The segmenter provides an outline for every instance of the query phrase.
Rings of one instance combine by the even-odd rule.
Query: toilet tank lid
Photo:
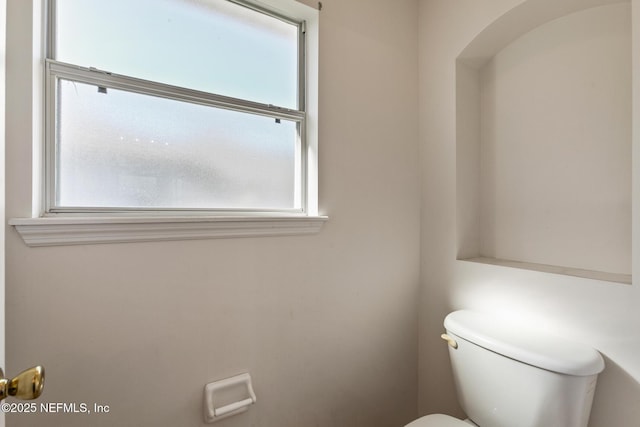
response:
[[[529,327],[525,327],[487,314],[466,310],[460,310],[449,314],[445,319],[444,325],[447,332],[501,355],[547,370],[568,375],[583,376],[598,374],[604,369],[604,362],[599,352],[589,346],[559,337]]]

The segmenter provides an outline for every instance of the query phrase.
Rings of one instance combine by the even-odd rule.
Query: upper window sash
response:
[[[117,74],[234,98],[305,111],[306,93],[305,21],[293,19],[247,0],[213,0],[209,3],[184,0],[185,9],[203,7],[205,13],[198,11],[174,17],[170,14],[183,12],[170,2],[162,2],[170,5],[150,22],[138,23],[139,18],[149,15],[143,7],[155,7],[161,4],[156,0],[102,1],[94,0],[99,4],[108,4],[109,8],[101,9],[102,14],[114,8],[113,16],[92,16],[91,0],[69,0],[69,5],[87,8],[83,13],[90,16],[86,20],[70,18],[71,12],[58,13],[57,9],[64,1],[47,0],[46,59]],[[240,96],[236,93],[225,93],[224,84],[253,86],[252,90],[260,89],[260,80],[253,81],[243,80],[245,71],[248,75],[272,77],[264,87],[276,85],[280,90],[295,92],[296,102],[292,104],[264,97]],[[265,64],[290,61],[279,56],[280,50],[292,56],[294,48],[296,54],[295,69],[269,69]],[[207,20],[221,19],[219,27],[227,21],[240,22],[247,26],[244,30],[240,24],[212,33],[204,32],[216,27],[207,21],[205,26],[196,22],[203,19],[202,14]],[[126,44],[132,51],[133,59],[121,60],[117,54],[109,55],[110,47],[119,43]],[[152,26],[153,37],[144,32],[126,34],[127,19],[131,20],[131,27]],[[181,59],[187,64],[169,78],[161,72]],[[225,53],[212,53],[216,49],[232,49],[233,61],[215,62],[218,57],[225,59]],[[254,25],[260,26],[264,32],[257,40],[246,31]],[[76,45],[73,50],[59,54],[58,42]],[[176,21],[175,25],[158,23],[160,17]],[[83,43],[75,43],[76,33],[85,34]],[[291,45],[292,29],[297,35],[295,46]],[[224,40],[216,45],[211,39],[223,36]],[[127,8],[127,13],[117,13],[118,6]],[[245,55],[235,55],[244,48],[249,52]],[[227,65],[236,61],[240,62],[234,69]],[[66,20],[57,28],[62,15]],[[183,80],[173,78],[184,73]],[[229,15],[244,10],[240,16]],[[175,48],[177,37],[182,44]],[[110,56],[106,63],[101,62],[102,58]],[[210,79],[216,87],[208,86]],[[282,73],[275,79],[274,72]],[[219,73],[221,81],[214,79]],[[206,8],[220,9],[212,12]],[[290,81],[296,83],[289,88]],[[74,28],[72,34],[67,28]],[[133,44],[129,38],[138,41]]]

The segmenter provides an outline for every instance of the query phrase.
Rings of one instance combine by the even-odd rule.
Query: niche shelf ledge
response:
[[[471,258],[460,258],[459,261],[464,261],[498,266],[510,268],[515,268],[547,273],[577,277],[591,279],[601,281],[628,284],[632,284],[632,276],[628,274],[613,273],[559,266],[534,263],[486,257],[473,257]]]

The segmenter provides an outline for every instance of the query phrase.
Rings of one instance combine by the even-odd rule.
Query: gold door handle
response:
[[[9,396],[13,396],[19,399],[26,400],[35,399],[41,395],[44,385],[45,372],[43,366],[35,366],[22,372],[12,379],[5,378],[2,369],[0,369],[0,400],[2,400]]]

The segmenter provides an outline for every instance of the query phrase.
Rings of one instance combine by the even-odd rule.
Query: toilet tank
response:
[[[591,347],[530,329],[525,329],[512,323],[484,314],[463,310],[451,313],[446,317],[444,325],[448,335],[456,341],[458,347],[449,346],[450,355],[459,402],[469,418],[480,427],[587,427],[598,374],[604,369],[604,362],[600,354]]]

